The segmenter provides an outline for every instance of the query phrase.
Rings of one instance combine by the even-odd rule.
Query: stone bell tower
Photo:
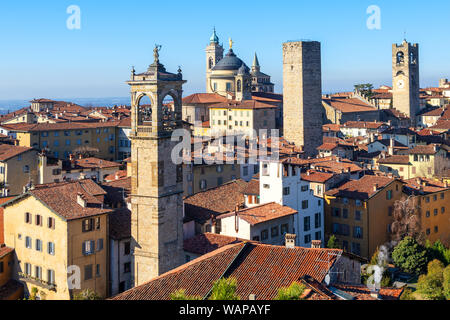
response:
[[[206,48],[206,93],[213,93],[213,89],[210,83],[210,76],[213,68],[219,61],[223,59],[223,55],[224,51],[223,46],[219,44],[219,40],[214,27],[213,33],[211,36],[209,45]]]
[[[183,227],[182,223],[183,215],[182,203],[183,185],[183,176],[182,165],[178,166],[172,161],[171,156],[172,149],[178,142],[171,142],[171,133],[182,126],[182,86],[185,82],[179,69],[177,74],[167,72],[165,68],[159,61],[159,54],[160,46],[156,46],[154,50],[154,61],[144,73],[136,74],[133,67],[130,81],[126,82],[131,86],[131,97],[132,115],[131,119],[132,163],[132,192],[131,196],[132,214],[132,223],[133,280],[136,286],[146,282],[184,263],[183,248]],[[150,99],[152,105],[141,105],[140,100],[146,96]]]
[[[392,47],[393,73],[393,107],[410,117],[412,126],[416,124],[416,115],[420,109],[420,94],[419,61],[419,45],[409,43],[405,40],[400,44],[393,44]]]

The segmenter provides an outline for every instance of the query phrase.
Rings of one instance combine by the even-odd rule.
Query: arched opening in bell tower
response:
[[[138,100],[137,103],[138,121],[138,125],[143,126],[151,126],[152,124],[152,115],[153,111],[152,108],[153,104],[150,98],[146,95],[142,95]]]
[[[401,51],[399,51],[396,56],[398,66],[399,65],[404,63],[404,53]]]

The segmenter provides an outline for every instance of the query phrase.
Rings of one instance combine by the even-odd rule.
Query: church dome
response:
[[[219,70],[238,70],[243,64],[245,68],[248,71],[249,69],[242,60],[237,57],[234,53],[232,49],[230,49],[230,50],[225,57],[216,64],[212,70],[214,71]]]

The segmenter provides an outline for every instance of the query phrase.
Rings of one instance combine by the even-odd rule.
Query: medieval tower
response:
[[[176,74],[167,72],[163,65],[159,63],[159,45],[154,49],[154,61],[144,73],[136,74],[133,67],[130,81],[126,82],[131,86],[131,96],[132,116],[131,120],[132,162],[132,192],[131,196],[132,226],[133,279],[136,286],[146,282],[182,264],[183,260],[183,228],[182,224],[183,214],[182,204],[183,182],[183,174],[182,165],[178,166],[171,160],[171,151],[178,142],[171,141],[171,133],[176,129],[181,127],[182,97],[182,85],[186,82],[182,78],[181,70]],[[150,99],[152,105],[141,105],[141,99],[146,96]]]
[[[322,97],[321,64],[321,47],[320,42],[310,41],[306,42],[302,41],[296,42],[288,42],[283,44],[283,114],[284,138],[289,142],[293,143],[298,146],[303,146],[305,152],[305,156],[314,156],[318,153],[316,148],[323,144],[322,127],[323,116]]]
[[[214,92],[210,84],[210,76],[213,68],[219,61],[223,59],[223,55],[224,51],[223,46],[219,45],[219,40],[214,27],[213,33],[210,39],[210,43],[206,49],[206,93],[210,93]]]
[[[408,43],[405,39],[402,44],[392,44],[393,78],[393,107],[410,117],[413,126],[416,122],[416,115],[420,109],[420,99],[419,94],[420,90],[419,65],[419,45]]]

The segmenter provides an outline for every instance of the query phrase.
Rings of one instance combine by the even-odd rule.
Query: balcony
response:
[[[19,273],[19,281],[25,282],[44,288],[48,290],[55,291],[56,293],[56,286],[55,284],[51,284],[46,281],[31,276],[23,273]]]

